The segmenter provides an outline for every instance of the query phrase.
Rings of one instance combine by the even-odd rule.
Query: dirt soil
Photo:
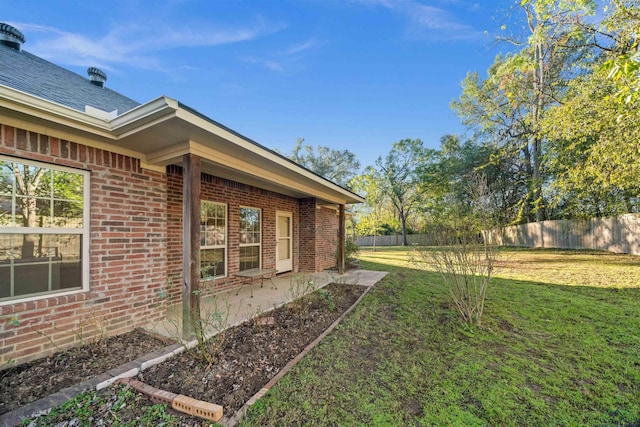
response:
[[[134,331],[56,353],[47,357],[0,371],[0,415],[98,375],[152,351],[160,349],[172,344],[172,341],[154,336],[136,328]]]
[[[327,328],[362,295],[367,287],[341,284],[330,284],[318,293],[265,314],[257,319],[248,321],[227,331],[219,348],[217,362],[211,366],[200,358],[186,352],[140,373],[137,379],[155,387],[223,406],[226,416],[234,413],[310,343]]]
[[[211,348],[216,349],[217,362],[209,365],[195,354],[184,353],[142,372],[137,379],[159,388],[223,406],[226,417],[232,415],[309,344],[323,332],[363,294],[367,287],[354,285],[330,284],[318,292],[229,329],[225,332],[222,342],[214,340]],[[145,396],[136,393],[134,398],[117,411],[117,421],[123,425],[136,425],[197,426],[210,425],[209,422],[170,410],[171,420],[159,416],[148,424],[148,411],[154,404]],[[81,403],[79,411],[90,410],[92,423],[99,425],[109,425],[114,418],[114,405],[125,386],[116,384],[98,392],[87,405]],[[49,382],[47,376],[36,374],[30,378],[27,370],[21,378],[18,374],[11,378],[0,377],[3,401],[6,406],[9,399],[4,394],[10,390],[13,397],[15,389],[8,387],[15,382],[31,387],[36,384]],[[107,364],[98,357],[84,357],[85,350],[66,354],[58,363],[50,362],[45,364],[56,365],[59,373],[64,373],[67,366],[72,366],[95,363],[103,367]],[[31,425],[75,425],[78,414],[55,411],[49,416],[34,418]],[[111,355],[117,357],[118,365],[139,356],[125,356],[129,346],[140,347],[125,337],[121,347],[114,347],[116,343],[110,341]],[[92,375],[80,375],[78,381],[85,379]],[[10,400],[14,408],[21,405]],[[61,389],[75,381],[67,381]],[[132,424],[122,423],[128,419]]]

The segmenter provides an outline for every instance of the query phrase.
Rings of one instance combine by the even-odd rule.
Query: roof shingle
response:
[[[106,87],[101,87],[91,83],[89,79],[54,64],[23,50],[18,51],[7,46],[0,44],[0,84],[84,112],[86,105],[108,112],[116,110],[119,115],[140,105],[141,104]]]

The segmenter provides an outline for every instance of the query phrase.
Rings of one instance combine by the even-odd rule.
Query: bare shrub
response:
[[[296,275],[291,278],[289,289],[285,292],[286,298],[290,301],[287,306],[292,313],[296,314],[302,323],[309,308],[309,300],[304,298],[305,295],[310,294],[316,290],[315,282],[311,279],[304,275]]]
[[[190,356],[205,363],[210,366],[216,363],[220,352],[224,345],[229,322],[231,305],[228,296],[224,294],[220,295],[214,293],[214,280],[206,278],[200,282],[200,290],[196,291],[200,296],[204,293],[210,294],[209,296],[198,298],[198,304],[187,319],[181,321],[190,321],[194,340],[190,341],[183,339],[179,320],[170,320],[169,336],[182,345]]]
[[[434,224],[431,233],[432,241],[436,244],[436,248],[420,247],[416,248],[414,262],[420,267],[438,272],[464,322],[470,325],[480,326],[486,297],[494,266],[498,256],[498,249],[495,232],[497,228],[493,197],[483,176],[475,176],[470,182],[469,193],[471,197],[469,204],[455,203],[450,204],[445,214]]]
[[[84,315],[75,327],[71,329],[66,328],[58,328],[54,322],[51,326],[54,333],[67,333],[70,331],[73,335],[76,342],[83,346],[89,344],[94,344],[99,347],[106,347],[106,340],[109,336],[108,331],[108,323],[103,313],[94,308],[88,314]],[[48,340],[54,348],[61,352],[64,348],[58,344],[52,333],[40,330],[35,330],[39,335],[48,339]]]

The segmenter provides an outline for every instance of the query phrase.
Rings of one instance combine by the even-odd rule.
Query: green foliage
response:
[[[151,404],[142,401],[143,397],[128,386],[116,384],[112,386],[117,390],[110,399],[106,399],[102,392],[88,391],[81,394],[59,406],[54,408],[47,414],[23,421],[22,426],[31,426],[36,427],[40,426],[63,425],[105,425],[123,427],[147,426],[152,427],[161,425],[166,427],[183,425],[182,419],[171,414],[165,404]],[[138,416],[134,419],[125,419],[120,411],[126,407],[137,409],[132,412]]]
[[[550,184],[551,204],[561,212],[557,216],[570,218],[611,216],[640,210],[640,165],[638,161],[640,150],[638,143],[640,139],[640,108],[628,109],[628,105],[615,95],[617,89],[602,71],[596,71],[576,79],[570,84],[570,88],[563,104],[552,109],[543,123],[543,128],[550,142],[547,152],[548,170],[555,178]],[[619,121],[621,115],[625,116],[627,120]]]
[[[505,54],[498,55],[484,77],[473,71],[463,80],[461,96],[450,105],[473,134],[466,141],[455,135],[443,135],[440,150],[426,150],[420,140],[406,139],[395,143],[389,153],[353,181],[355,189],[367,197],[367,204],[354,209],[357,225],[353,228],[358,234],[375,236],[399,230],[406,236],[410,228],[427,232],[450,205],[468,200],[465,184],[474,173],[483,173],[496,202],[501,224],[516,224],[541,220],[613,215],[640,211],[640,144],[640,112],[640,61],[639,53],[640,3],[636,0],[609,0],[604,3],[604,14],[593,20],[597,4],[592,0],[523,0],[514,10],[498,39],[510,45]]]
[[[522,0],[498,39],[512,46],[507,54],[497,56],[484,80],[476,73],[469,73],[463,83],[462,95],[451,104],[466,126],[473,130],[476,142],[492,144],[495,149],[489,155],[487,164],[499,169],[495,181],[488,175],[492,190],[502,194],[502,213],[507,222],[518,223],[547,219],[613,215],[639,211],[638,124],[640,69],[637,30],[640,26],[640,3],[636,0],[611,0],[604,2],[604,13],[597,22],[590,18],[596,11],[596,1]],[[506,29],[522,28],[524,32],[508,34]]]
[[[348,238],[345,242],[345,260],[347,265],[353,265],[357,263],[357,258],[361,248],[357,245],[353,239]]]
[[[331,312],[335,311],[336,307],[333,295],[331,292],[323,288],[316,290],[319,299],[325,303]]]
[[[640,25],[640,2],[636,0],[612,0],[605,9],[608,13],[602,23],[602,27],[615,42],[606,49],[604,53],[607,58],[603,65],[603,70],[608,72],[608,77],[613,81],[617,88],[616,97],[627,104],[640,103],[640,40],[637,30]],[[635,108],[630,104],[630,110]]]
[[[305,143],[303,138],[299,138],[293,150],[292,154],[287,156],[292,160],[312,171],[346,188],[350,188],[350,181],[359,173],[360,164],[354,153],[347,149],[341,150],[337,150],[324,146],[317,146],[314,151],[314,147]]]
[[[386,195],[393,205],[399,218],[403,236],[403,245],[409,245],[406,236],[408,231],[407,222],[410,216],[423,201],[424,192],[420,184],[420,177],[423,169],[433,158],[435,150],[426,149],[420,139],[404,139],[394,143],[390,151],[383,160],[381,155],[376,161],[377,170],[377,181],[382,193]]]
[[[367,167],[363,174],[356,176],[352,181],[353,190],[365,196],[365,203],[361,205],[355,205],[353,209],[359,220],[357,226],[358,234],[363,235],[374,235],[384,234],[385,229],[389,228],[389,220],[394,216],[386,203],[386,195],[383,188],[382,178],[378,172],[372,167]]]
[[[249,410],[242,426],[311,425],[398,425],[453,426],[634,425],[640,422],[640,374],[638,370],[637,313],[640,309],[638,282],[629,279],[640,274],[639,258],[624,255],[559,251],[507,250],[487,299],[483,328],[464,328],[457,322],[437,273],[408,268],[411,250],[396,247],[375,252],[363,250],[361,257],[364,268],[388,271],[389,275],[373,289],[339,327],[312,351],[263,398]],[[507,274],[519,274],[519,279],[506,279]]]

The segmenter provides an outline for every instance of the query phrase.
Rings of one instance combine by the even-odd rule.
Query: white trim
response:
[[[263,212],[262,208],[260,208],[249,206],[239,206],[238,214],[238,218],[240,222],[240,209],[248,209],[257,210],[259,213],[259,225],[260,239],[259,243],[240,243],[240,235],[239,238],[239,248],[248,247],[258,247],[259,251],[259,264],[258,268],[262,268],[263,262],[262,249],[263,235],[262,224],[263,216]],[[239,229],[241,235],[242,231],[241,223]]]
[[[63,138],[83,143],[94,138],[102,142],[99,147],[110,151],[129,155],[140,159],[142,167],[162,172],[161,166],[147,159],[147,155],[153,157],[159,155],[152,152],[139,152],[134,154],[128,148],[133,145],[126,139],[131,137],[135,140],[136,134],[161,125],[169,120],[176,120],[175,126],[185,126],[184,131],[194,135],[198,134],[204,143],[201,147],[213,148],[219,143],[215,141],[220,138],[234,146],[255,154],[268,163],[252,174],[259,177],[275,168],[284,168],[300,178],[291,180],[299,185],[306,181],[303,191],[316,198],[322,198],[335,203],[352,203],[365,202],[362,197],[327,180],[219,124],[172,99],[165,96],[161,96],[122,114],[111,120],[100,119],[83,112],[0,84],[0,107],[28,116],[20,118],[15,114],[10,114],[7,119],[27,122],[31,125],[21,127],[46,135],[69,135]],[[201,155],[194,146],[189,146],[190,153]],[[182,145],[183,141],[168,141],[172,145]],[[204,156],[211,161],[216,161],[216,157]],[[245,170],[236,166],[239,171]]]
[[[203,202],[204,203],[215,205],[223,206],[225,211],[225,245],[200,245],[200,251],[210,249],[224,249],[224,260],[225,274],[212,277],[211,275],[206,278],[202,278],[202,280],[216,280],[228,277],[228,259],[229,255],[228,246],[229,246],[228,239],[229,219],[228,208],[228,204],[220,202],[210,201],[212,200],[201,199],[201,206]],[[203,219],[201,217],[201,222]]]
[[[276,210],[275,214],[276,232],[276,238],[275,261],[276,269],[278,273],[289,271],[293,271],[293,211],[286,211]],[[278,218],[281,217],[285,217],[289,218],[289,253],[290,257],[289,260],[291,264],[289,269],[283,270],[278,270],[279,256],[278,252],[279,248],[279,225]],[[288,263],[286,267],[289,267]]]
[[[183,108],[177,107],[176,116],[196,126],[235,144],[236,145],[256,154],[278,165],[290,170],[331,190],[355,199],[359,202],[365,202],[363,198],[316,174],[299,165],[284,158],[265,148],[248,141],[235,133],[214,124],[204,118],[197,115]]]
[[[53,171],[58,171],[71,173],[79,175],[83,177],[83,223],[81,228],[62,228],[48,227],[44,228],[32,227],[0,227],[0,235],[4,235],[17,234],[21,235],[28,234],[61,235],[65,234],[81,236],[80,265],[81,263],[81,287],[68,290],[54,291],[25,296],[16,298],[6,297],[0,300],[0,306],[10,304],[14,304],[23,301],[28,301],[88,291],[90,288],[90,270],[89,266],[90,260],[90,221],[91,203],[90,199],[91,175],[89,171],[17,157],[0,155],[0,161],[38,167]],[[17,209],[13,203],[11,208]]]

